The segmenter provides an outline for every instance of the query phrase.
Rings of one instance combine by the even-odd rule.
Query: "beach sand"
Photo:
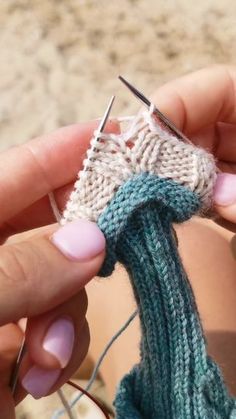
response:
[[[111,95],[116,93],[117,97],[113,114],[129,114],[135,112],[139,105],[117,79],[118,74],[124,75],[148,95],[162,83],[180,75],[205,66],[220,63],[236,63],[236,31],[235,26],[236,4],[235,0],[199,0],[195,2],[187,0],[121,0],[117,1],[65,0],[8,0],[0,2],[0,49],[1,55],[0,78],[0,147],[3,149],[13,144],[17,144],[66,124],[95,118],[102,115]]]
[[[0,2],[0,49],[1,55],[0,78],[0,150],[19,144],[61,126],[98,117],[102,115],[112,93],[117,95],[113,115],[131,115],[139,109],[139,104],[119,82],[117,77],[120,73],[148,95],[166,81],[199,68],[220,63],[236,63],[236,31],[235,27],[236,5],[235,0],[199,0],[195,2],[188,0],[121,0],[117,1],[95,0],[33,0],[5,0]],[[33,405],[26,401],[18,412],[17,419],[45,417],[35,401]]]

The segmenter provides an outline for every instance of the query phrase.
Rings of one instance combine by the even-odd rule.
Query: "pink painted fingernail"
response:
[[[65,368],[69,361],[73,350],[74,340],[74,325],[69,319],[65,318],[61,318],[52,323],[47,332],[44,338],[43,343],[43,349],[53,355],[58,361],[61,367],[61,368]]]
[[[217,176],[217,178],[214,190],[214,202],[218,205],[227,206],[236,203],[236,175],[226,173],[222,173]]]
[[[95,223],[85,220],[80,219],[73,222],[69,223],[62,227],[53,234],[51,240],[56,247],[67,257],[72,260],[79,261],[85,261],[93,258],[103,251],[105,248],[105,238],[103,234],[99,228]]]
[[[38,399],[47,395],[60,376],[61,371],[60,369],[52,370],[46,370],[39,367],[35,365],[35,366],[31,367],[22,380],[21,383],[25,390],[30,394],[36,399]]]

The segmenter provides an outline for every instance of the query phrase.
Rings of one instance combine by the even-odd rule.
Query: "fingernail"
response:
[[[226,173],[222,173],[217,176],[216,184],[215,185],[213,198],[216,204],[218,205],[227,206],[236,203],[236,175]]]
[[[51,239],[54,245],[67,257],[72,260],[79,261],[85,261],[93,258],[103,251],[105,248],[105,238],[103,234],[96,224],[92,222],[85,220],[80,219],[73,222],[69,223],[62,227],[54,233]]]
[[[65,368],[69,361],[73,350],[74,340],[74,325],[69,319],[65,318],[61,318],[54,322],[52,324],[49,328],[44,338],[43,343],[43,349],[53,355],[58,361],[61,367],[61,368]]]
[[[49,392],[58,379],[61,372],[61,369],[53,370],[46,370],[39,367],[35,365],[30,369],[22,379],[21,383],[25,390],[30,394],[36,399],[46,396]]]

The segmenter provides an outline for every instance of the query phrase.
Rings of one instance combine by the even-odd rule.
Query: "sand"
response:
[[[60,126],[97,117],[102,114],[110,96],[115,93],[117,97],[114,114],[126,114],[137,110],[138,105],[116,78],[119,73],[124,75],[145,92],[149,94],[165,81],[198,68],[216,63],[236,62],[235,46],[236,36],[235,24],[236,4],[235,0],[164,0],[122,0],[116,1],[96,0],[33,0],[2,0],[0,4],[0,46],[1,56],[0,79],[0,144],[1,150],[12,144],[18,144]]]
[[[115,1],[93,0],[1,0],[0,5],[0,47],[1,55],[0,78],[0,150],[26,141],[34,137],[53,130],[60,126],[95,118],[102,115],[111,95],[115,93],[117,98],[113,113],[126,115],[136,111],[139,105],[124,88],[117,79],[118,73],[125,76],[148,95],[166,81],[199,68],[217,63],[236,63],[236,31],[235,27],[236,5],[235,0],[119,0]],[[39,417],[39,412],[28,414],[18,413],[18,418]]]

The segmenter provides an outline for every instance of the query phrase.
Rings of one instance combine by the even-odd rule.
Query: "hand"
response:
[[[103,235],[95,224],[80,220],[59,228],[55,225],[41,227],[55,222],[47,195],[50,191],[54,190],[59,207],[63,208],[77,174],[82,165],[82,161],[90,139],[98,123],[89,123],[63,128],[53,134],[30,142],[20,147],[11,149],[0,155],[0,231],[1,243],[8,241],[0,247],[0,403],[1,418],[9,419],[14,417],[14,403],[9,387],[10,375],[23,335],[18,323],[21,318],[27,317],[26,338],[27,351],[20,372],[20,382],[16,394],[16,403],[29,392],[36,398],[49,394],[66,382],[80,364],[88,350],[89,340],[89,331],[85,316],[87,304],[87,299],[84,286],[99,271],[104,258],[105,240]],[[109,124],[107,130],[115,129],[114,124]],[[29,233],[15,234],[37,228]]]
[[[214,199],[215,209],[219,216],[224,219],[224,226],[229,228],[235,230],[236,216],[236,105],[236,68],[228,66],[217,66],[201,70],[166,84],[157,90],[153,97],[154,102],[166,116],[196,144],[204,148],[213,153],[216,158],[218,167],[223,173],[218,175],[214,193]],[[222,219],[218,220],[222,225]]]

